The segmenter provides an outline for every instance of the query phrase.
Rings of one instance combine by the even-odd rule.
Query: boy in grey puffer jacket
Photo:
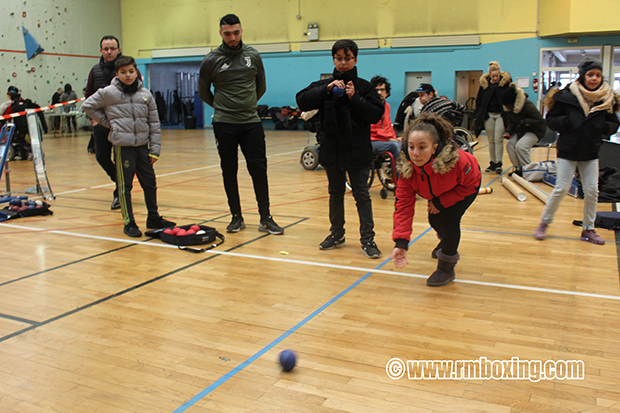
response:
[[[138,77],[137,67],[134,58],[122,55],[115,63],[117,75],[112,81],[111,85],[100,89],[83,103],[82,108],[87,115],[100,124],[110,129],[109,140],[113,144],[121,209],[124,221],[124,233],[132,237],[140,237],[142,233],[135,223],[131,200],[131,192],[134,174],[137,176],[143,190],[148,213],[146,224],[148,228],[159,228],[174,227],[176,223],[166,220],[158,214],[156,191],[156,179],[153,165],[158,159],[160,154],[161,138],[159,119],[155,101],[150,92],[144,88],[142,82]]]

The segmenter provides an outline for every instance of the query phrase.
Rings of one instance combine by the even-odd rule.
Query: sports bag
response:
[[[522,170],[523,178],[530,182],[543,181],[544,174],[556,175],[556,166],[555,161],[543,161],[541,162],[534,162],[524,166]]]
[[[226,238],[214,228],[207,226],[193,224],[176,227],[185,231],[189,230],[192,226],[196,226],[200,229],[194,234],[180,235],[164,232],[168,229],[173,230],[173,228],[167,228],[157,229],[145,232],[145,235],[153,237],[159,237],[162,241],[173,245],[177,245],[179,249],[191,252],[198,253],[207,251],[221,245]],[[194,245],[211,244],[209,243],[214,243],[206,248],[193,248],[187,247]]]

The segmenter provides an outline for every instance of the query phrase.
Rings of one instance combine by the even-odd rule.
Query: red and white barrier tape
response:
[[[34,113],[44,111],[46,110],[64,106],[65,105],[75,103],[86,99],[81,97],[80,99],[72,100],[44,107],[33,109],[28,109],[25,111],[16,112],[8,115],[0,115],[0,119],[9,119],[25,115],[28,113]]]

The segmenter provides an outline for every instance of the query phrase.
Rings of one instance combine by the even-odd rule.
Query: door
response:
[[[417,89],[420,83],[427,83],[432,84],[431,79],[431,72],[406,72],[406,91],[405,96],[411,92]]]

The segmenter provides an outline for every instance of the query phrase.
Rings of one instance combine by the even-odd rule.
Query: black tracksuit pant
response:
[[[228,200],[230,212],[234,215],[241,215],[241,208],[237,177],[238,167],[238,148],[240,147],[245,158],[247,167],[252,180],[261,220],[268,218],[270,214],[269,207],[269,198],[265,136],[263,128],[260,122],[245,124],[213,123],[213,129],[221,162],[223,181]]]
[[[149,219],[156,219],[159,217],[157,204],[157,195],[156,178],[153,166],[150,162],[148,145],[135,147],[125,146],[114,146],[118,192],[123,218],[126,225],[135,222],[133,212],[131,197],[131,193],[134,175],[137,175],[140,185],[143,189],[145,202],[147,209]]]
[[[94,143],[96,159],[102,168],[108,175],[113,182],[116,182],[116,178],[117,174],[115,164],[112,158],[114,157],[112,154],[113,146],[111,142],[109,142],[108,137],[110,131],[111,130],[97,123],[93,128]],[[113,195],[118,196],[116,188]]]

